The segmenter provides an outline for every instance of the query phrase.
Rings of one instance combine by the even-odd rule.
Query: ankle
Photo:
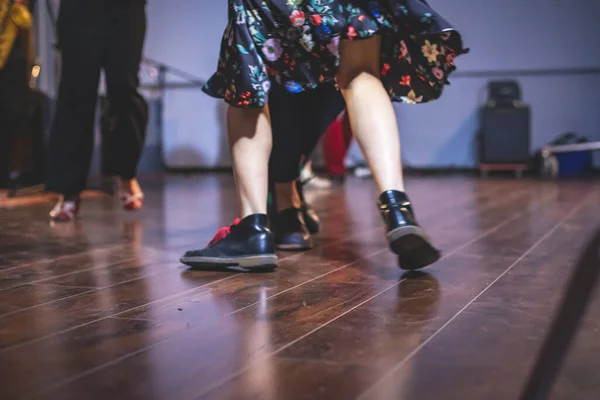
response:
[[[119,181],[119,185],[121,192],[127,192],[125,193],[135,194],[140,193],[143,191],[142,190],[137,179],[135,178],[131,178],[133,179],[120,179]]]
[[[275,189],[277,202],[277,211],[280,212],[287,209],[294,208],[298,209],[301,208],[302,202],[296,186],[295,180],[290,182],[282,183],[275,183]]]
[[[403,182],[399,183],[397,183],[393,185],[378,185],[379,193],[382,193],[390,191],[398,191],[404,193],[405,193],[406,190]]]

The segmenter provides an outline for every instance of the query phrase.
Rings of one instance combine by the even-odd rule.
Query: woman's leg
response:
[[[254,214],[266,214],[268,186],[268,164],[272,146],[272,141],[270,116],[268,107],[257,109],[244,109],[229,107],[227,117],[229,143],[231,152],[241,218]]]
[[[368,162],[380,192],[378,205],[387,229],[387,240],[392,251],[398,255],[401,268],[410,270],[424,267],[438,260],[440,253],[417,223],[411,204],[405,193],[400,158],[400,143],[395,114],[391,101],[379,77],[381,37],[376,36],[369,39],[353,42],[343,41],[340,45],[340,57],[339,82],[346,102],[353,133]]]
[[[341,41],[340,46],[340,54],[341,60],[338,75],[338,81],[345,99],[354,136],[362,150],[371,169],[376,183],[380,192],[391,190],[404,191],[404,186],[400,156],[400,142],[395,113],[389,97],[380,79],[380,58],[381,36],[375,36],[369,39],[357,41]]]
[[[186,252],[180,262],[195,268],[201,269],[228,268],[233,266],[249,269],[271,269],[276,266],[277,258],[274,249],[272,235],[268,227],[267,208],[268,164],[272,143],[269,108],[265,107],[260,109],[244,109],[229,107],[227,114],[228,133],[241,220],[237,219],[232,226],[222,228],[205,248]]]
[[[146,19],[145,4],[141,2],[125,2],[109,9],[111,26],[104,26],[110,32],[107,37],[109,50],[105,53],[104,66],[108,96],[108,124],[103,140],[110,156],[103,166],[104,174],[118,176],[122,205],[127,210],[140,209],[143,205],[143,192],[136,178],[138,165],[143,151],[148,121],[148,106],[145,100],[138,92],[139,81],[138,72],[140,66],[146,30]]]
[[[269,177],[272,183],[271,187],[275,201],[273,209],[277,212],[291,208],[301,208],[297,197],[293,183],[298,178],[300,165],[303,156],[302,152],[304,137],[312,134],[310,119],[305,116],[312,113],[312,105],[315,95],[311,92],[305,92],[298,94],[291,93],[275,84],[270,91],[269,105],[271,120],[273,144],[269,164]]]

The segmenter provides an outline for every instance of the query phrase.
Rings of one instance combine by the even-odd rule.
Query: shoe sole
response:
[[[274,253],[269,255],[245,256],[224,258],[206,257],[181,257],[180,262],[193,268],[200,269],[206,269],[238,267],[249,270],[268,270],[275,269],[277,265],[277,257]]]
[[[404,226],[390,231],[387,236],[390,248],[398,257],[400,268],[406,270],[418,270],[434,263],[440,259],[441,255],[440,251],[434,247],[429,238],[421,228],[417,226]]]

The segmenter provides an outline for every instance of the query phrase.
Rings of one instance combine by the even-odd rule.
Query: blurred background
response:
[[[498,127],[497,119],[493,135],[503,137],[505,143],[499,145],[503,153],[490,158],[527,162],[515,154],[525,152],[531,157],[543,146],[569,132],[576,136],[573,140],[600,141],[600,54],[594,44],[600,33],[597,17],[600,13],[600,2],[585,0],[530,0],[526,1],[458,0],[452,1],[430,0],[431,4],[460,30],[471,53],[459,59],[457,72],[453,75],[442,100],[418,106],[396,104],[405,166],[418,169],[465,170],[476,169],[482,160],[481,135],[485,129],[482,109],[489,97],[488,84],[493,81],[515,81],[520,88],[522,106],[528,108],[520,123]],[[224,102],[205,96],[200,87],[215,69],[227,11],[224,2],[189,0],[168,1],[148,0],[148,30],[145,48],[146,61],[141,72],[145,95],[150,102],[151,116],[145,154],[141,163],[141,172],[219,169],[230,167],[224,128]],[[37,89],[47,96],[42,130],[47,133],[58,78],[53,21],[58,11],[58,0],[40,0],[36,6],[37,50],[41,70]],[[92,174],[99,173],[101,160],[101,124],[98,123],[97,149]],[[354,143],[345,162],[350,167],[362,163],[362,157]],[[600,158],[595,156],[594,168],[600,167]],[[512,132],[515,138],[499,132]],[[314,165],[320,166],[318,154]]]

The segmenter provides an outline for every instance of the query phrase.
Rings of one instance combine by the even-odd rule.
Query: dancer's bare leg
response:
[[[387,240],[392,251],[398,255],[401,268],[412,270],[422,268],[438,260],[441,254],[433,245],[423,230],[417,224],[411,204],[405,193],[400,158],[400,143],[395,114],[391,101],[380,79],[380,56],[381,38],[377,36],[372,38],[353,42],[345,41],[340,42],[340,66],[338,74],[338,80],[347,105],[347,109],[354,135],[368,162],[380,193],[378,205],[387,229]]]
[[[205,248],[189,251],[181,258],[181,262],[194,268],[205,269],[240,267],[247,270],[255,269],[259,270],[275,268],[277,261],[271,233],[268,228],[267,211],[268,179],[268,163],[272,146],[272,140],[269,109],[265,107],[261,109],[244,109],[229,107],[227,115],[228,134],[239,205],[239,220],[229,227],[221,229]]]
[[[379,35],[369,39],[356,41],[341,41],[340,46],[340,66],[338,74],[338,81],[345,99],[353,133],[366,158],[380,192],[388,190],[395,190],[404,191],[404,186],[400,156],[400,142],[395,113],[389,97],[380,79],[380,55],[381,39]]]
[[[232,157],[234,174],[236,181],[237,194],[241,218],[254,214],[266,214],[268,186],[268,162],[272,146],[272,140],[270,118],[268,107],[257,109],[244,109],[229,107],[227,115],[229,144]]]

